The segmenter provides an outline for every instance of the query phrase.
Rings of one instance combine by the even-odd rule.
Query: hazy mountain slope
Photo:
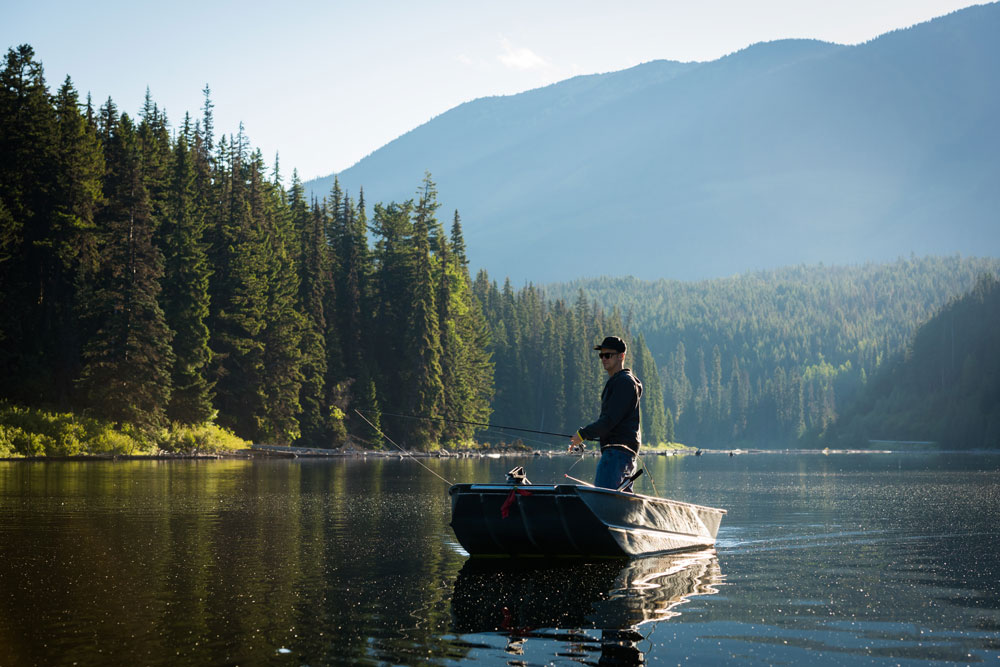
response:
[[[425,169],[433,173],[445,208],[461,210],[472,264],[517,281],[564,280],[586,275],[634,275],[646,278],[698,278],[797,263],[885,260],[913,253],[999,255],[1000,136],[995,119],[1000,116],[1000,4],[967,9],[851,48],[800,39],[760,44],[710,63],[651,62],[625,71],[577,78],[518,95],[477,100],[452,109],[373,153],[340,175],[341,184],[354,195],[364,185],[368,202],[406,199],[414,194]],[[333,178],[307,184],[320,196],[328,192]]]
[[[937,314],[918,329],[905,351],[881,368],[826,435],[826,441],[835,447],[875,439],[933,441],[951,448],[996,448],[1000,442],[1000,286],[994,274],[983,274],[969,293],[949,301]]]

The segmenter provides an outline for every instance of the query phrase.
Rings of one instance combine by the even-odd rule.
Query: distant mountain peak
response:
[[[343,188],[355,193],[363,184],[368,202],[409,199],[427,169],[434,177],[444,209],[461,211],[472,268],[485,267],[494,277],[511,276],[515,282],[566,280],[589,275],[634,275],[644,278],[705,278],[798,263],[880,261],[911,254],[952,253],[999,255],[1000,171],[1000,89],[995,84],[1000,65],[1000,4],[974,6],[852,47],[802,38],[761,42],[714,61],[685,63],[657,59],[619,72],[585,75],[514,95],[474,100],[449,110],[376,151],[338,176]],[[332,176],[305,184],[319,197],[329,192]]]

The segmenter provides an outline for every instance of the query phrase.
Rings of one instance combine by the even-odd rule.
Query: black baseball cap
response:
[[[613,336],[609,336],[604,339],[600,345],[594,347],[593,350],[611,349],[621,353],[626,352],[627,348],[626,343],[621,338]]]

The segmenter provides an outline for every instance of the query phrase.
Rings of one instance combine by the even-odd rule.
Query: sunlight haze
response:
[[[242,121],[251,140],[271,163],[277,151],[286,183],[295,167],[304,180],[343,170],[396,137],[459,104],[483,96],[512,94],[578,75],[619,70],[652,60],[702,61],[715,59],[757,42],[786,38],[811,38],[851,45],[975,4],[959,0],[914,0],[828,2],[777,0],[749,3],[727,0],[693,3],[642,1],[617,6],[594,2],[547,2],[465,3],[452,0],[426,3],[382,2],[207,3],[183,1],[160,5],[111,1],[92,4],[42,1],[6,4],[0,33],[7,48],[27,43],[33,46],[53,91],[68,74],[84,99],[89,91],[97,107],[110,96],[123,112],[137,113],[147,88],[176,129],[187,111],[199,119],[204,85],[211,86],[217,133],[235,133]]]

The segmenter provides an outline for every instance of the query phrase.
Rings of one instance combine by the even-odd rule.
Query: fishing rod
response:
[[[381,412],[381,416],[388,416],[408,419],[432,421],[439,421],[467,425],[479,426],[485,428],[503,429],[552,436],[571,438],[572,434],[559,433],[518,427],[500,425],[489,423],[477,422],[438,417],[433,417],[385,412]]]
[[[411,415],[407,415],[399,413],[381,412],[381,416],[387,416],[417,420],[438,421],[485,427],[483,428],[506,429],[537,434],[571,438],[573,435],[529,429],[518,427],[503,426],[495,424],[452,419],[440,417],[432,417]],[[402,450],[402,448],[378,430],[372,422],[365,418],[362,412],[367,412],[371,413],[374,411],[362,411],[356,408],[353,410],[371,426],[396,447]],[[571,465],[567,471],[571,470],[584,458],[582,455],[582,448],[573,450],[581,452],[581,456]],[[536,441],[543,445],[540,441]]]
[[[381,415],[408,419],[432,421],[439,421],[498,429],[504,429],[537,434],[571,438],[572,434],[559,433],[486,423],[438,417],[433,417],[413,415],[409,415],[398,413],[382,412]],[[632,479],[636,479],[646,467],[644,460],[636,456],[642,468]],[[355,412],[374,428],[376,427],[363,416],[360,412],[373,412],[355,409]],[[654,494],[658,494],[651,474],[649,478]],[[567,472],[583,459],[582,456],[571,465]],[[393,445],[402,450],[397,444],[389,440]],[[379,431],[379,433],[388,440],[386,436]],[[575,481],[580,481],[571,477]]]

